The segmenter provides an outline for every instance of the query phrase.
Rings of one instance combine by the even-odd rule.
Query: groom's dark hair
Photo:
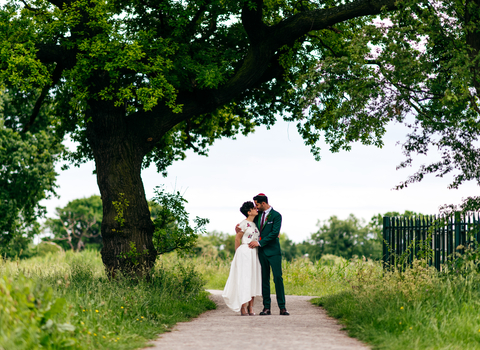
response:
[[[255,208],[255,206],[253,202],[249,201],[246,202],[245,201],[240,209],[241,213],[248,217],[248,213],[251,209]]]
[[[254,197],[253,196],[253,200],[259,202],[257,203],[262,203],[264,202],[268,204],[268,200],[267,196],[263,194],[260,194],[258,195]]]

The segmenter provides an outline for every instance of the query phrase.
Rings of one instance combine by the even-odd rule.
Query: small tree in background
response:
[[[367,242],[367,231],[363,226],[362,220],[357,218],[352,214],[345,220],[341,220],[336,216],[332,216],[321,225],[320,222],[316,225],[320,227],[317,232],[312,234],[311,239],[314,246],[312,250],[311,258],[318,259],[325,254],[331,254],[346,258],[351,258],[355,255],[360,256],[364,255],[366,240]]]
[[[103,215],[102,202],[100,196],[94,195],[90,197],[72,200],[64,208],[56,208],[57,219],[48,218],[44,225],[53,235],[53,238],[45,238],[51,240],[58,242],[64,249],[70,249],[74,251],[79,251],[83,249],[86,244],[92,244],[101,245],[101,224]]]

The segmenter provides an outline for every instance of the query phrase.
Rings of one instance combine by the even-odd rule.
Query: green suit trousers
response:
[[[281,264],[281,255],[266,256],[260,248],[258,252],[259,260],[261,265],[262,285],[262,290],[263,304],[265,309],[271,309],[270,284],[270,269],[272,270],[275,287],[278,306],[281,310],[285,308],[285,295]]]

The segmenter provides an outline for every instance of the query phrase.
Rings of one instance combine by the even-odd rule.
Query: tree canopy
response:
[[[381,147],[386,124],[391,121],[410,123],[412,130],[404,145],[407,160],[399,166],[410,166],[412,154],[428,152],[432,146],[441,149],[442,161],[422,167],[400,187],[431,173],[442,175],[458,170],[452,187],[468,180],[479,181],[476,143],[478,132],[478,1],[376,0],[335,1],[251,0],[232,1],[204,0],[197,1],[159,0],[10,0],[0,9],[0,86],[11,98],[4,118],[6,126],[24,133],[45,130],[48,119],[58,140],[67,134],[80,145],[65,156],[75,163],[94,158],[103,207],[102,236],[104,240],[102,258],[109,271],[123,267],[116,256],[129,251],[132,244],[146,254],[141,261],[150,267],[155,260],[154,229],[140,176],[141,168],[155,163],[161,173],[174,161],[184,158],[187,149],[204,155],[215,139],[250,133],[260,124],[271,126],[279,115],[295,124],[316,157],[320,157],[318,140],[323,137],[332,151],[347,149],[356,141]],[[411,124],[406,117],[413,114],[416,119]],[[129,203],[123,207],[113,203]]]

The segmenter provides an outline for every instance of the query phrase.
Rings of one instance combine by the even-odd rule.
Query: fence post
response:
[[[410,265],[412,265],[415,258],[415,233],[414,228],[415,230],[415,224],[414,219],[415,218],[411,217],[409,219],[409,241],[408,243],[411,248],[409,260]]]
[[[390,236],[390,217],[383,217],[383,268],[385,269],[390,258],[389,251],[389,247],[391,247]]]
[[[454,256],[457,251],[457,247],[461,244],[461,226],[460,213],[456,212],[455,215],[455,220],[454,222],[455,230],[454,245],[453,250]]]

